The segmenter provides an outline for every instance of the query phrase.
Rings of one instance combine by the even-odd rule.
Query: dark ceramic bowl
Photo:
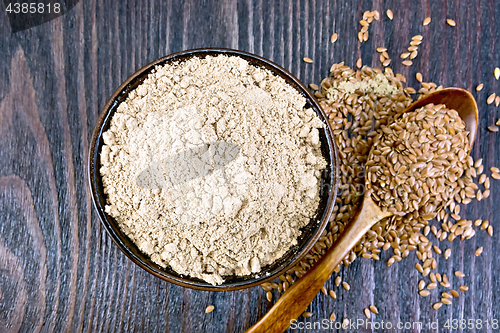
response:
[[[333,135],[326,116],[314,98],[305,86],[289,72],[270,61],[259,56],[240,51],[227,49],[196,49],[176,53],[159,59],[143,67],[123,82],[107,101],[98,118],[94,129],[90,146],[89,161],[89,177],[91,193],[94,205],[104,227],[118,247],[135,263],[152,274],[162,279],[182,286],[196,289],[222,291],[242,289],[258,285],[277,277],[295,266],[308,252],[312,248],[326,226],[334,206],[338,187],[339,158],[337,148],[333,140]],[[151,261],[149,257],[141,252],[138,248],[122,231],[114,218],[105,212],[106,196],[103,191],[103,187],[100,172],[100,154],[103,144],[102,134],[109,128],[111,119],[119,104],[126,99],[128,93],[142,83],[155,66],[186,60],[192,57],[216,56],[221,54],[240,57],[247,60],[250,64],[264,68],[285,79],[287,83],[295,88],[307,101],[306,107],[313,109],[325,125],[320,131],[321,151],[328,164],[327,169],[323,172],[321,181],[320,202],[316,215],[307,226],[303,227],[297,245],[292,247],[284,256],[270,265],[265,266],[258,275],[240,276],[226,276],[223,284],[215,286],[199,279],[181,275],[168,268],[163,268]]]

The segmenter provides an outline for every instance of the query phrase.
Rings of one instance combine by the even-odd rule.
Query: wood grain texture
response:
[[[417,71],[422,73],[425,81],[471,89],[484,82],[484,90],[475,94],[480,111],[479,130],[472,156],[484,158],[485,167],[500,166],[499,135],[485,130],[500,117],[498,108],[485,102],[489,94],[500,91],[499,81],[494,78],[493,69],[500,66],[500,2],[496,0],[361,0],[299,1],[293,0],[185,1],[113,1],[81,0],[76,7],[63,16],[40,26],[14,34],[0,35],[0,237],[0,332],[242,332],[264,315],[271,305],[260,288],[233,292],[215,293],[191,290],[165,283],[136,267],[117,248],[103,231],[91,205],[86,174],[86,164],[90,135],[99,111],[116,87],[137,69],[161,56],[185,49],[210,46],[236,48],[266,57],[289,70],[305,83],[319,83],[333,62],[344,61],[352,67],[360,56],[365,64],[380,67],[376,47],[386,46],[393,61],[392,68],[406,76],[410,86],[418,87],[415,77]],[[387,269],[388,253],[382,253],[380,262],[363,259],[341,271],[342,278],[352,286],[350,291],[336,288],[337,300],[319,294],[310,306],[313,316],[298,322],[310,322],[327,318],[334,311],[338,319],[364,319],[362,309],[374,303],[381,313],[374,320],[394,323],[439,320],[442,326],[447,319],[500,319],[500,261],[497,254],[500,250],[500,238],[491,238],[480,230],[474,238],[466,242],[442,242],[441,248],[451,247],[453,255],[447,260],[438,256],[438,271],[447,273],[453,286],[468,285],[471,289],[452,304],[435,311],[430,306],[438,297],[417,297],[417,285],[420,275],[414,268],[417,260],[414,254]],[[490,198],[466,206],[462,215],[469,219],[486,218],[500,232],[499,183],[494,181]],[[393,22],[385,16],[370,25],[370,40],[360,45],[357,41],[358,21],[365,10],[378,9],[381,13],[390,8],[395,13]],[[412,67],[402,66],[399,57],[415,33],[425,37]],[[496,332],[491,329],[459,329],[454,332]],[[442,327],[438,330],[406,330],[413,332],[452,332]],[[339,40],[333,45],[328,39],[333,32],[339,33]],[[453,18],[458,24],[453,28],[445,24],[446,18]],[[466,278],[457,278],[452,273],[458,269],[466,273]],[[427,15],[432,17],[431,25],[423,27],[421,23]],[[479,258],[472,254],[479,245],[485,248]],[[210,304],[216,305],[214,312],[205,315],[204,310]],[[304,55],[313,58],[312,65],[301,62]],[[314,329],[310,332],[333,332],[337,330]],[[363,328],[356,332],[382,332]],[[333,280],[326,286],[333,289]]]

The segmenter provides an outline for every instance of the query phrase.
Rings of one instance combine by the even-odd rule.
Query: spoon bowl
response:
[[[354,218],[347,226],[333,245],[317,263],[301,278],[292,285],[278,300],[264,317],[246,331],[247,333],[268,332],[283,332],[290,325],[290,321],[301,315],[306,309],[324,284],[330,277],[334,270],[371,227],[379,221],[392,215],[389,211],[383,211],[373,200],[369,191],[365,191],[361,206]],[[473,96],[469,91],[461,88],[447,88],[432,93],[425,97],[413,103],[401,113],[409,112],[428,104],[445,104],[448,108],[455,109],[466,124],[466,128],[470,133],[470,142],[471,148],[477,132],[478,114],[477,105]],[[365,188],[369,185],[369,181],[365,178]]]

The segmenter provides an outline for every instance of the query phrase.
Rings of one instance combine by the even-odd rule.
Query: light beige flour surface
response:
[[[101,153],[101,171],[107,202],[106,211],[117,220],[123,231],[156,263],[182,274],[202,279],[212,284],[221,284],[226,275],[247,275],[260,272],[262,266],[272,263],[296,243],[302,227],[314,216],[319,203],[319,178],[327,163],[321,155],[318,129],[324,125],[311,109],[305,109],[305,99],[282,79],[261,68],[253,66],[241,58],[222,56],[201,59],[196,57],[181,63],[157,67],[119,106],[111,121],[110,129],[103,134],[104,144]]]

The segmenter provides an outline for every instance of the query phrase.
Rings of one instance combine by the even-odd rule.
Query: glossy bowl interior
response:
[[[104,227],[118,247],[135,263],[152,274],[162,279],[182,286],[196,289],[224,291],[242,289],[261,284],[278,276],[296,265],[300,260],[312,248],[326,226],[334,206],[338,185],[339,160],[337,148],[333,140],[333,135],[326,116],[306,87],[287,71],[270,61],[258,56],[241,51],[226,49],[196,49],[176,53],[159,59],[147,65],[136,72],[131,76],[113,93],[100,113],[92,135],[89,157],[89,177],[91,193],[94,205]],[[223,284],[215,286],[199,279],[181,275],[168,268],[163,268],[150,260],[148,256],[142,253],[134,243],[123,233],[115,219],[105,212],[106,196],[103,191],[103,187],[100,172],[100,154],[103,144],[102,134],[109,129],[111,119],[119,104],[127,98],[128,93],[141,84],[155,66],[184,61],[192,57],[216,56],[221,54],[241,57],[253,65],[265,68],[285,79],[287,83],[294,87],[307,101],[306,107],[313,109],[325,125],[320,131],[321,151],[328,163],[327,167],[322,174],[320,193],[320,202],[316,215],[307,226],[303,227],[297,245],[288,250],[284,256],[270,265],[263,267],[260,273],[247,276],[226,276]]]

